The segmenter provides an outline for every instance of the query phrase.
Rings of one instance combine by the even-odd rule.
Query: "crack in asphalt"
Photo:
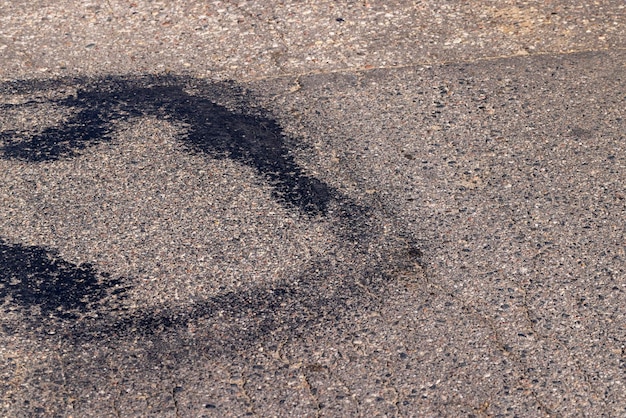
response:
[[[315,408],[315,417],[319,418],[321,414],[321,404],[318,396],[317,395],[317,389],[312,387],[308,376],[306,372],[306,368],[300,363],[299,370],[300,374],[300,378],[302,385],[307,392],[309,396],[312,400]]]
[[[529,381],[533,380],[528,376],[524,363],[519,356],[515,355],[511,350],[507,349],[508,345],[500,338],[499,327],[476,306],[480,306],[476,302],[472,303],[467,303],[467,301],[459,299],[451,289],[447,289],[432,278],[426,264],[423,270],[423,276],[427,285],[437,290],[440,294],[445,295],[457,301],[462,308],[467,314],[475,317],[481,322],[487,325],[493,336],[492,343],[503,356],[513,359],[517,370],[520,374],[520,381],[525,387],[523,380],[525,378]],[[528,389],[533,398],[545,416],[562,416],[552,408],[543,401],[541,396],[532,388],[532,385],[528,385]],[[473,406],[471,406],[472,410],[481,409]]]
[[[255,409],[254,405],[254,401],[252,397],[248,393],[246,387],[248,383],[248,379],[242,374],[241,378],[236,380],[231,380],[231,383],[236,385],[244,400],[246,404],[247,410],[247,415],[258,416]]]
[[[285,325],[280,318],[289,317],[296,318],[287,324],[290,331],[313,325],[321,326],[350,310],[351,304],[340,297],[316,295],[325,277],[310,271],[302,273],[311,288],[301,289],[282,282],[270,289],[260,287],[237,293],[227,293],[193,305],[185,310],[170,309],[166,312],[145,310],[129,315],[123,313],[107,322],[82,319],[70,326],[63,325],[64,336],[80,339],[100,338],[106,335],[119,336],[139,330],[144,336],[189,325],[199,318],[214,318],[217,312],[225,312],[227,319],[233,320],[232,333],[226,340],[218,342],[216,351],[225,350],[242,340],[247,347],[264,335]],[[105,122],[112,118],[122,119],[145,111],[136,109],[140,98],[152,101],[146,110],[160,115],[173,111],[184,115],[181,120],[192,125],[216,124],[193,115],[191,109],[202,108],[225,115],[228,111],[203,99],[197,99],[172,83],[180,79],[166,79],[165,88],[149,92],[122,78],[124,89],[110,89],[114,99],[104,99],[97,90],[91,91],[87,88],[75,96],[55,102],[62,106],[86,108],[88,112],[73,119],[64,128],[54,127],[42,132],[24,136],[24,132],[4,132],[0,138],[6,142],[2,149],[6,157],[36,162],[72,157],[108,137],[110,131]],[[333,203],[339,206],[340,220],[347,228],[368,229],[362,220],[371,208],[360,207],[331,187],[310,175],[289,156],[289,149],[272,121],[258,117],[247,116],[232,123],[230,140],[238,136],[238,145],[232,146],[219,136],[208,146],[205,140],[207,132],[199,128],[188,130],[184,141],[188,141],[192,150],[206,153],[216,158],[231,158],[252,167],[271,184],[276,199],[288,207],[312,216],[327,216]],[[123,278],[112,279],[89,265],[74,265],[58,258],[53,251],[42,247],[31,247],[7,242],[0,238],[0,264],[14,266],[0,274],[0,297],[11,297],[24,307],[38,306],[44,314],[59,317],[64,324],[80,317],[79,313],[107,306],[108,289],[123,286]],[[512,359],[520,376],[520,381],[546,416],[561,416],[560,404],[548,405],[545,398],[533,388],[532,375],[527,372],[528,363],[503,340],[501,327],[480,308],[481,300],[463,299],[437,281],[416,246],[410,244],[403,260],[414,263],[412,268],[388,272],[376,270],[343,282],[339,289],[389,322],[382,310],[385,286],[379,283],[392,278],[409,282],[420,290],[436,289],[440,294],[455,300],[464,311],[486,325],[492,335],[491,343],[504,357]],[[527,284],[513,281],[523,293],[521,306],[528,326],[536,337],[549,342],[567,353],[576,365],[590,393],[598,394],[587,371],[567,347],[550,334],[539,332],[529,306]],[[256,144],[245,139],[250,134],[271,137],[270,156],[266,160]],[[244,376],[234,381],[243,397],[249,412],[256,415],[254,401],[247,392],[248,379]],[[257,327],[251,331],[234,331],[243,312],[253,312]],[[319,398],[314,394],[305,369],[300,369],[304,387],[315,402],[318,416],[321,410]],[[374,196],[378,210],[394,223],[397,218],[381,198]],[[39,280],[38,276],[57,271],[60,276],[70,271],[68,282]],[[480,405],[469,406],[477,413],[486,415],[492,402],[486,401]],[[394,404],[399,415],[401,392],[393,385],[388,385],[395,393]],[[315,310],[321,306],[331,306],[339,312],[330,309],[308,316],[301,312]],[[344,382],[344,387],[350,392],[360,414],[360,401]],[[32,273],[15,281],[13,273],[25,271]],[[175,386],[172,393],[176,415],[179,415]],[[239,123],[264,126],[260,129],[235,126]],[[295,78],[295,91],[299,90],[301,74]],[[175,97],[172,101],[157,99],[161,95]],[[289,365],[280,352],[281,346],[277,349],[278,358]],[[95,122],[91,127],[83,127],[85,120]],[[292,302],[288,309],[280,304],[286,300]],[[360,74],[368,70],[356,69],[351,71]],[[79,138],[68,141],[58,140],[71,137]],[[34,261],[22,265],[25,259]]]
[[[445,61],[447,60],[434,61],[416,62],[408,64],[367,67],[366,66],[336,69],[332,70],[315,70],[303,72],[280,73],[272,76],[250,77],[246,78],[245,76],[240,78],[240,82],[256,82],[273,80],[292,77],[297,79],[303,77],[317,75],[350,74],[356,75],[381,70],[392,70],[449,65],[460,65],[494,61],[503,59],[518,58],[522,55],[516,54],[504,54],[465,60]],[[614,47],[607,46],[606,48],[571,49],[564,51],[556,51],[532,52],[522,56],[526,58],[546,56],[557,56],[572,55],[581,53],[585,53],[609,51],[624,51],[626,48]],[[287,95],[293,92],[288,92]]]

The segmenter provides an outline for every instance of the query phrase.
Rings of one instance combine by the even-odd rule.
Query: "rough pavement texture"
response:
[[[190,71],[197,75],[239,80],[273,77],[277,75],[464,61],[504,56],[555,53],[623,47],[626,36],[626,6],[621,0],[597,1],[571,1],[565,0],[520,2],[507,0],[457,1],[378,1],[370,0],[343,2],[328,0],[311,2],[237,1],[131,1],[109,0],[102,2],[55,1],[18,1],[0,3],[0,52],[5,58],[1,71],[30,78],[62,75],[168,71]]]
[[[0,415],[14,416],[625,416],[626,197],[624,5],[620,2],[525,4],[509,2],[331,3],[218,2],[130,3],[111,1],[101,4],[7,2],[0,5],[0,304]]]

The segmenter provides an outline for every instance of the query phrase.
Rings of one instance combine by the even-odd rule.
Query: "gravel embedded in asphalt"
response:
[[[165,4],[111,1],[106,6],[12,2],[0,5],[0,177],[0,415],[7,416],[615,416],[624,415],[623,365],[624,349],[625,166],[624,139],[624,8],[621,3],[528,5],[473,2],[453,5],[368,2],[270,5],[266,2]]]

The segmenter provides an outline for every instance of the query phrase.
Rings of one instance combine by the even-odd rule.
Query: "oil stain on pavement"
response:
[[[190,149],[206,153],[214,158],[228,158],[252,167],[272,185],[276,198],[307,213],[313,214],[326,212],[329,202],[338,198],[337,192],[319,180],[306,174],[293,158],[277,123],[267,118],[235,113],[203,97],[187,93],[184,89],[190,80],[170,76],[133,79],[114,77],[97,80],[85,85],[85,80],[73,80],[81,86],[71,97],[48,101],[59,107],[74,109],[74,114],[60,125],[49,127],[37,133],[24,133],[7,130],[2,133],[2,158],[12,158],[33,162],[51,161],[75,156],[90,146],[106,141],[114,128],[113,121],[123,121],[133,117],[152,115],[162,118],[173,119],[188,126],[183,139]],[[14,86],[20,90],[41,89],[37,82]],[[7,110],[19,105],[3,104],[2,108]],[[35,104],[27,101],[26,106]]]
[[[37,309],[39,314],[45,317],[52,315],[65,319],[74,319],[81,313],[91,310],[97,310],[102,300],[106,299],[109,294],[121,294],[124,290],[121,279],[111,279],[107,274],[96,271],[93,266],[86,264],[77,265],[64,260],[51,251],[39,246],[28,246],[7,243],[0,238],[0,300],[10,299],[11,303],[19,305],[26,309]]]
[[[519,57],[435,67],[390,69],[263,80],[240,85],[173,76],[131,76],[0,83],[0,257],[4,270],[0,276],[0,415],[13,416],[284,416],[570,416],[584,410],[598,416],[623,416],[623,279],[623,99],[623,52],[594,52],[561,56]],[[429,266],[422,268],[420,247]]]
[[[306,172],[293,157],[293,141],[286,137],[275,120],[247,112],[227,109],[201,94],[188,92],[194,89],[223,92],[224,87],[201,82],[188,77],[148,76],[144,77],[110,77],[99,79],[70,79],[5,83],[0,88],[4,95],[26,95],[27,101],[0,104],[4,111],[21,110],[44,105],[69,111],[57,124],[29,129],[3,129],[0,133],[0,158],[36,164],[70,160],[89,152],[90,148],[111,140],[119,123],[138,117],[149,116],[174,122],[184,127],[179,137],[187,152],[202,154],[214,159],[228,159],[253,169],[270,188],[273,198],[287,210],[298,212],[303,220],[326,219],[331,211],[338,220],[337,235],[346,238],[344,248],[364,265],[369,264],[366,241],[373,235],[371,209],[356,203],[334,188]],[[297,276],[274,282],[271,286],[253,284],[240,291],[226,291],[182,306],[130,309],[124,306],[125,293],[133,286],[122,277],[114,278],[88,263],[77,264],[61,259],[54,249],[11,242],[2,238],[0,242],[0,295],[6,309],[22,309],[33,322],[46,322],[45,330],[55,326],[63,328],[63,335],[78,341],[119,338],[125,335],[153,335],[165,330],[182,328],[199,321],[212,321],[212,335],[205,335],[209,342],[205,350],[217,353],[235,352],[278,330],[292,336],[314,327],[329,326],[359,306],[364,309],[380,302],[377,296],[388,279],[383,268],[374,264],[358,274],[358,285],[351,281],[359,267],[344,264],[329,271],[326,259],[318,260]],[[50,97],[46,92],[70,88],[72,92]],[[414,261],[416,250],[404,252],[409,264]]]

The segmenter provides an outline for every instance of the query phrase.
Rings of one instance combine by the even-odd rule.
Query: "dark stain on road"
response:
[[[283,204],[294,207],[309,215],[326,215],[330,201],[344,201],[337,191],[325,183],[307,174],[295,160],[279,125],[270,118],[233,111],[215,103],[208,98],[187,92],[189,87],[198,87],[199,82],[189,77],[161,76],[147,76],[138,78],[110,77],[94,80],[77,79],[63,80],[59,83],[78,86],[75,94],[56,99],[38,99],[35,103],[45,103],[72,110],[73,114],[61,123],[36,132],[24,132],[6,130],[0,133],[0,151],[3,158],[17,159],[32,162],[42,162],[74,157],[89,147],[110,139],[115,127],[115,122],[148,115],[181,123],[187,130],[180,138],[190,150],[205,153],[213,158],[222,159],[227,158],[252,167],[271,185],[274,197]],[[0,87],[0,91],[34,93],[51,87],[55,83],[51,82],[24,82],[6,83]],[[21,106],[30,106],[34,103],[30,101],[23,104],[0,104],[0,109],[9,109]],[[213,88],[209,83],[199,88]]]
[[[206,355],[231,357],[245,351],[261,342],[303,338],[321,331],[326,332],[342,324],[349,324],[351,316],[379,310],[383,302],[384,289],[390,279],[388,274],[374,268],[349,279],[324,270],[321,262],[296,276],[268,287],[256,286],[234,292],[226,292],[189,305],[181,306],[158,307],[111,316],[105,320],[88,320],[64,328],[63,333],[76,341],[109,341],[113,343],[126,336],[153,341],[161,340],[168,348],[158,347],[161,351],[169,352],[176,351],[178,346],[192,343]]]
[[[178,122],[186,129],[180,137],[189,152],[198,152],[217,159],[227,158],[251,167],[272,187],[274,198],[286,207],[310,217],[327,217],[332,203],[339,239],[347,238],[346,244],[354,254],[365,254],[365,236],[372,233],[370,209],[359,205],[322,181],[308,174],[292,157],[294,142],[285,136],[275,121],[251,112],[230,110],[210,99],[218,94],[239,94],[187,77],[147,76],[138,78],[120,77],[7,82],[0,85],[0,94],[27,97],[20,103],[0,103],[0,110],[49,105],[70,110],[70,115],[57,124],[29,131],[5,129],[0,132],[0,157],[36,163],[74,158],[99,143],[111,140],[117,121],[147,115]],[[52,250],[42,247],[21,245],[0,240],[0,297],[11,306],[18,305],[27,310],[32,321],[60,325],[66,334],[82,340],[99,339],[133,334],[153,335],[203,320],[223,325],[211,327],[224,333],[210,340],[224,349],[230,344],[235,346],[279,330],[289,332],[329,320],[335,321],[345,313],[353,311],[357,300],[367,305],[371,299],[354,280],[383,282],[384,275],[377,271],[355,273],[349,265],[339,279],[336,272],[329,273],[323,260],[311,271],[303,272],[301,278],[268,288],[254,287],[238,292],[225,293],[183,308],[168,305],[162,308],[129,310],[115,308],[124,297],[128,280],[111,278],[88,264],[77,265],[62,259]],[[335,277],[335,292],[329,292],[330,275]],[[97,318],[82,314],[97,311]],[[64,88],[71,90],[71,94],[63,93]],[[362,260],[364,266],[372,262]]]
[[[0,301],[16,303],[30,310],[36,308],[38,316],[66,319],[76,319],[80,314],[98,309],[103,301],[110,295],[123,296],[124,287],[121,280],[111,278],[105,273],[99,273],[89,264],[76,265],[62,259],[53,251],[37,246],[29,246],[8,243],[0,238]]]

